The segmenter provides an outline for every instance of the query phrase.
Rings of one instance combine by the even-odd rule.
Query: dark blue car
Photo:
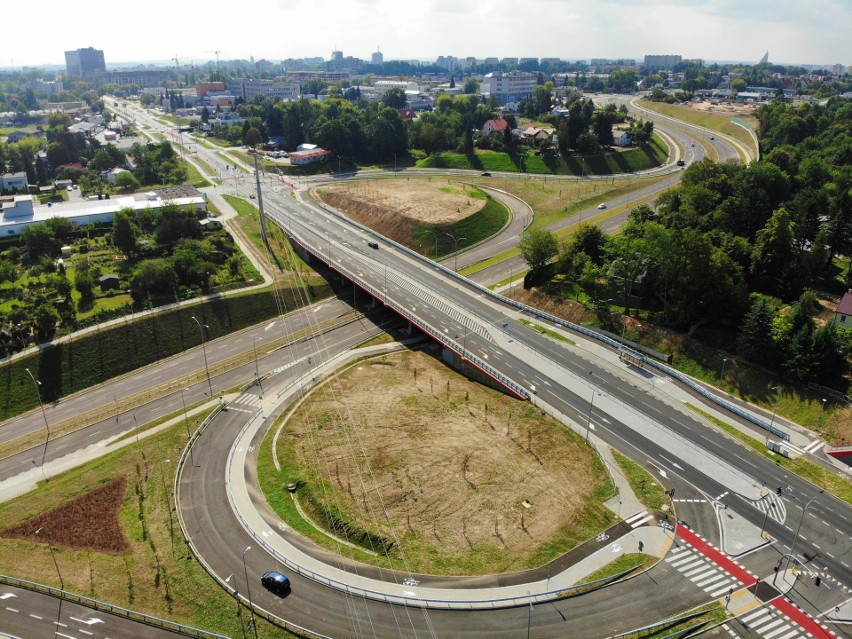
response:
[[[262,585],[268,590],[276,594],[281,595],[288,593],[291,589],[289,578],[280,573],[275,571],[271,571],[263,574],[261,578]]]

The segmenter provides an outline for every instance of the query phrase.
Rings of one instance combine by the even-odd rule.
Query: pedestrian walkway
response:
[[[770,606],[761,606],[754,611],[737,618],[739,625],[743,627],[744,633],[750,632],[766,639],[795,639],[811,637],[811,635],[797,624]],[[728,633],[733,638],[740,639],[743,635],[738,633],[736,629],[738,624],[734,622],[724,626]]]
[[[702,590],[714,598],[719,597],[726,592],[730,593],[741,586],[738,580],[690,546],[680,546],[672,548],[665,560],[668,563]]]
[[[767,495],[753,503],[754,507],[766,516],[782,524],[786,521],[786,507],[784,501],[779,497],[772,495]]]

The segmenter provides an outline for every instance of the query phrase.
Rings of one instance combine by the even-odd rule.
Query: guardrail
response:
[[[572,322],[503,296],[439,263],[431,261],[409,248],[380,234],[366,226],[346,217],[321,202],[318,206],[334,217],[360,229],[361,231],[385,242],[419,261],[426,262],[440,270],[445,274],[501,303],[515,308],[538,319],[544,318],[555,324],[586,336],[608,345],[617,350],[621,348],[621,343],[593,329]],[[710,401],[776,436],[789,441],[790,435],[751,413],[742,409],[735,404],[707,390],[704,386],[673,368],[643,356],[646,364],[679,381]],[[347,270],[344,275],[357,283],[380,300],[387,299],[367,283],[363,284]],[[446,346],[451,340],[433,330],[429,335],[437,336]],[[411,315],[405,312],[403,316],[422,328],[420,319],[413,320]],[[297,241],[307,248],[307,243],[300,237]],[[529,399],[530,393],[524,390],[523,398]],[[284,220],[276,220],[282,227],[286,228]],[[291,227],[286,231],[292,236],[296,237]],[[455,342],[455,352],[462,352]],[[340,271],[336,265],[330,263],[330,267]],[[318,259],[325,261],[321,256],[317,255]]]
[[[226,484],[228,497],[232,510],[242,526],[255,542],[277,561],[291,571],[328,587],[344,593],[390,604],[441,609],[499,609],[534,603],[551,601],[555,598],[567,598],[598,588],[635,572],[634,568],[593,581],[534,594],[501,598],[459,601],[450,599],[433,599],[392,594],[355,586],[326,576],[302,565],[280,552],[252,528],[234,499],[230,481],[230,472],[237,446],[232,446],[226,464]],[[263,612],[269,619],[283,623],[288,630],[303,633],[311,638],[326,639],[330,638],[292,624],[255,605],[254,610]],[[245,422],[234,442],[240,441],[248,430],[255,426],[256,419],[264,419],[259,409]],[[219,578],[198,554],[188,538],[187,543],[205,568],[221,586],[233,593],[234,589]],[[299,386],[299,380],[294,380],[282,389],[279,395]],[[394,587],[407,585],[394,582]],[[248,605],[247,599],[240,597],[244,604]],[[182,464],[186,455],[185,450],[181,460]],[[184,522],[179,518],[182,529]],[[343,353],[340,358],[347,356]]]
[[[204,639],[228,639],[227,637],[149,615],[73,593],[42,584],[5,575],[0,575],[0,582],[5,584],[55,597],[130,620],[184,635]]]
[[[179,486],[186,459],[192,445],[222,409],[222,404],[218,402],[213,411],[191,435],[189,441],[182,451],[178,463],[173,489],[175,505],[179,526],[185,542],[190,551],[208,574],[225,590],[229,592],[257,614],[299,636],[311,639],[332,639],[325,635],[319,634],[285,620],[255,604],[238,594],[237,590],[221,578],[204,559],[203,555],[197,549],[188,534],[182,515]],[[246,424],[248,425],[260,413],[259,409]],[[216,638],[220,635],[209,635]],[[245,426],[240,435],[245,431]]]

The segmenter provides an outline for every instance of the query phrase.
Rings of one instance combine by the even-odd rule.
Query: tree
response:
[[[731,83],[731,89],[737,92],[743,92],[747,87],[747,81],[743,78],[740,77],[735,79]]]
[[[738,353],[746,359],[758,364],[773,364],[776,358],[777,350],[772,335],[772,327],[774,314],[768,302],[764,297],[760,296],[755,301],[741,323],[737,344]]]
[[[758,232],[752,256],[751,277],[753,285],[760,290],[770,294],[790,295],[797,287],[797,280],[794,276],[795,265],[793,247],[793,240],[789,217],[786,211],[783,207],[774,213],[763,229]]]
[[[465,82],[463,88],[464,94],[476,94],[479,90],[479,84],[477,80],[473,77],[469,77]]]
[[[129,192],[137,190],[140,186],[139,182],[131,172],[123,172],[116,175],[114,182],[115,186],[122,192]]]
[[[27,250],[30,261],[34,261],[41,256],[56,256],[60,245],[52,231],[46,224],[32,224],[24,227],[20,237],[23,244]]]
[[[559,244],[557,238],[552,232],[542,229],[537,229],[533,230],[529,230],[524,233],[521,241],[518,245],[522,255],[530,270],[534,273],[539,271],[549,262],[558,255],[559,249]]]
[[[49,303],[42,303],[33,310],[33,320],[37,336],[40,342],[44,342],[50,340],[55,333],[57,324],[61,319],[59,314],[54,305]]]
[[[118,210],[114,216],[112,234],[113,242],[118,249],[128,257],[135,253],[137,236],[137,230],[133,218],[133,212],[126,210]]]
[[[407,98],[403,89],[398,87],[393,87],[385,92],[382,97],[382,102],[385,106],[399,110],[405,108],[407,103]]]
[[[594,155],[599,153],[600,149],[598,142],[598,138],[593,134],[589,132],[584,132],[579,135],[577,142],[577,151],[582,155]]]

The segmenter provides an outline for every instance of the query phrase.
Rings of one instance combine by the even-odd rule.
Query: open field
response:
[[[319,188],[314,192],[317,196],[349,217],[425,255],[441,256],[477,243],[494,235],[509,221],[509,212],[504,206],[476,187],[458,180],[431,177],[405,178],[390,180],[367,180]]]
[[[598,456],[582,438],[529,405],[466,379],[424,352],[408,352],[359,362],[316,390],[285,423],[275,451],[283,469],[275,471],[269,436],[260,451],[259,476],[268,500],[287,523],[323,545],[370,563],[416,572],[448,575],[501,573],[539,566],[592,537],[616,519],[601,504],[615,491]],[[317,525],[361,548],[346,546],[313,529],[297,514],[286,485],[297,484],[296,498]]]
[[[187,438],[182,421],[160,434],[147,438],[39,485],[35,491],[0,505],[0,573],[60,587],[60,574],[66,590],[134,610],[233,637],[242,636],[234,598],[218,586],[189,553],[173,514],[171,496],[176,463]],[[280,638],[293,636],[257,617],[259,637]],[[197,424],[206,413],[189,418]]]

